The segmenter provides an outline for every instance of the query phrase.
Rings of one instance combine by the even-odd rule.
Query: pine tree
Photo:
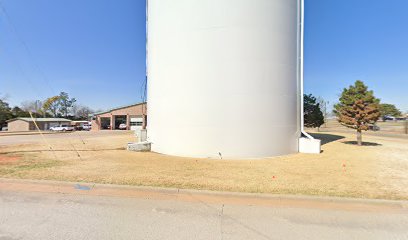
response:
[[[60,94],[57,102],[58,106],[58,110],[60,114],[66,118],[68,117],[69,113],[73,106],[76,101],[76,99],[74,98],[70,98],[67,92],[61,92]]]
[[[379,104],[380,100],[375,97],[372,91],[368,91],[368,87],[361,81],[357,80],[354,85],[351,85],[348,89],[344,89],[339,100],[339,103],[334,106],[334,111],[338,118],[338,121],[343,125],[350,128],[356,129],[357,133],[357,142],[360,147],[362,144],[362,131],[367,131],[370,125],[374,124],[378,120],[380,116],[379,108]]]
[[[10,106],[9,105],[5,100],[0,99],[0,131],[2,127],[6,125],[6,121],[12,118],[14,118],[13,117]]]
[[[309,94],[310,95],[304,95],[304,123],[305,127],[315,128],[319,128],[320,126],[324,124],[324,116],[321,110],[320,102],[319,104],[316,99],[313,95]]]

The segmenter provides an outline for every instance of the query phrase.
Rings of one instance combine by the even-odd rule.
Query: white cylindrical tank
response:
[[[298,70],[299,66],[299,0],[148,0],[147,49],[148,95],[147,121],[148,139],[152,144],[152,151],[172,155],[192,157],[229,158],[253,158],[274,156],[298,152],[298,139],[300,135],[300,95]]]

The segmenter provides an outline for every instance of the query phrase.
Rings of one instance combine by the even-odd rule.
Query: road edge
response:
[[[171,188],[122,185],[111,184],[89,183],[45,180],[12,179],[4,178],[0,178],[0,191],[23,192],[31,192],[52,193],[78,195],[103,196],[137,198],[161,200],[177,200],[182,201],[221,204],[253,205],[262,206],[329,209],[337,209],[355,211],[387,211],[408,213],[408,201],[400,200],[367,199],[355,198],[347,198],[324,196],[315,196],[293,195],[230,192]]]

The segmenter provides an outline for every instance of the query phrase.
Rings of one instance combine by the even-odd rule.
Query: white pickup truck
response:
[[[63,131],[61,132],[70,131],[74,131],[75,129],[75,127],[67,125],[62,125],[58,126],[50,127],[50,130],[53,131]]]
[[[89,124],[85,124],[82,126],[82,130],[87,131],[91,130],[91,125]]]

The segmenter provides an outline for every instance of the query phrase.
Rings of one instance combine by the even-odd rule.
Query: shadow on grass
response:
[[[371,142],[364,142],[363,141],[362,146],[382,146],[382,144],[375,143]],[[357,141],[346,141],[342,143],[352,145],[357,145]]]
[[[320,133],[310,133],[310,135],[317,139],[320,139],[321,141],[321,145],[325,145],[325,144],[339,140],[345,138],[344,136],[336,135],[332,134]]]

